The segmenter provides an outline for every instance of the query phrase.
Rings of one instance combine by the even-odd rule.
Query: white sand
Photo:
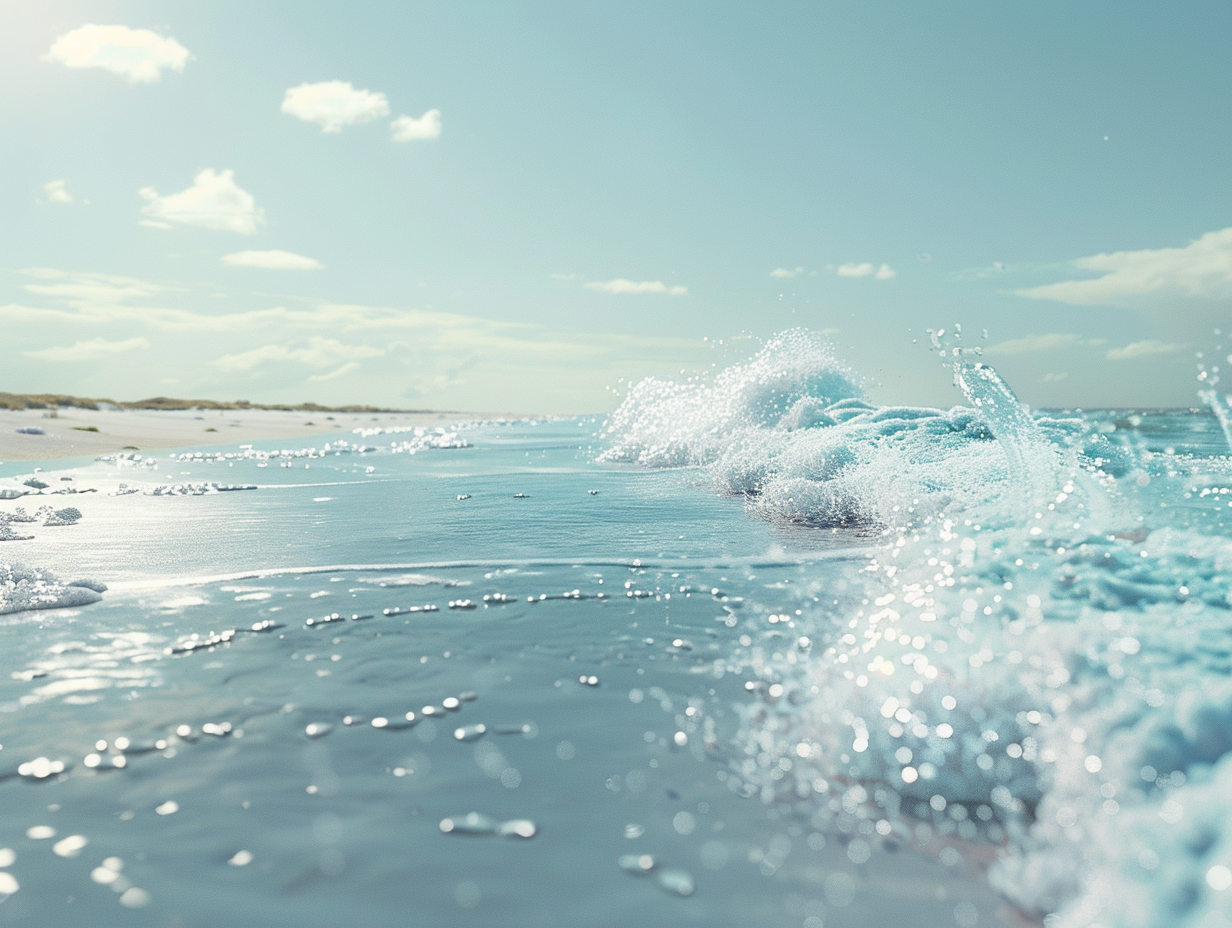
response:
[[[50,461],[60,458],[116,453],[130,446],[141,451],[304,437],[327,433],[348,432],[357,427],[439,425],[490,418],[484,415],[461,413],[382,413],[364,414],[253,410],[164,411],[160,410],[95,410],[62,407],[55,418],[48,418],[46,410],[0,410],[0,462],[20,460]],[[43,435],[18,433],[17,428],[36,427],[45,430]]]

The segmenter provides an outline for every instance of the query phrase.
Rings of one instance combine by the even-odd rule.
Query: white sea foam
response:
[[[824,410],[842,400],[862,400],[864,394],[855,374],[835,360],[831,343],[802,330],[794,330],[773,338],[751,361],[726,369],[712,380],[693,379],[680,383],[650,377],[636,385],[620,408],[611,415],[603,434],[612,444],[602,459],[661,467],[708,464],[717,459],[733,439],[762,430],[823,423]]]
[[[11,522],[31,520],[24,518],[14,518],[11,514],[0,513],[0,541],[19,541],[30,540],[32,536],[22,534],[12,528]],[[21,514],[25,516],[24,509]]]
[[[749,789],[767,796],[814,796],[843,829],[886,817],[905,829],[923,817],[935,832],[1008,844],[1006,858],[991,872],[994,883],[1026,910],[1052,914],[1063,927],[1232,925],[1232,836],[1232,544],[1213,523],[1207,531],[1170,525],[1171,507],[1230,474],[1226,461],[1185,461],[1119,446],[1077,421],[1029,417],[997,373],[948,340],[936,339],[968,404],[948,410],[871,406],[822,340],[793,331],[771,341],[754,359],[705,381],[645,381],[634,388],[606,426],[606,460],[706,468],[719,492],[746,495],[751,509],[769,519],[820,526],[861,525],[883,540],[860,578],[848,588],[813,590],[815,604],[798,618],[772,616],[763,640],[750,643],[746,669],[763,678],[764,701],[749,709],[740,740],[745,756],[733,765]]]
[[[458,580],[421,573],[406,573],[371,576],[361,576],[355,578],[356,582],[384,587],[398,587],[438,585],[448,587],[453,587],[461,584]]]
[[[92,581],[63,582],[48,570],[26,567],[19,564],[0,564],[0,615],[32,610],[82,606],[98,602],[106,588],[103,584]]]

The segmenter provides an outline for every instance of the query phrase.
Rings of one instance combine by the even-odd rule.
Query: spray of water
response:
[[[1056,455],[1027,455],[1031,451],[1047,447],[1047,440],[1014,392],[995,369],[981,361],[982,349],[978,346],[966,347],[961,344],[962,328],[956,323],[948,332],[944,328],[926,330],[933,348],[952,371],[954,384],[962,393],[998,442],[1006,457],[1008,477],[1020,489],[1022,501],[1029,507],[1035,504],[1039,495],[1051,492],[1056,482]]]
[[[1232,395],[1222,395],[1218,389],[1220,365],[1219,360],[1223,355],[1223,344],[1217,344],[1214,349],[1214,362],[1208,363],[1202,351],[1197,354],[1198,370],[1197,379],[1200,385],[1198,396],[1213,412],[1220,424],[1230,451],[1232,451]],[[1217,329],[1214,334],[1218,338],[1223,333]],[[1227,359],[1232,364],[1232,354]]]

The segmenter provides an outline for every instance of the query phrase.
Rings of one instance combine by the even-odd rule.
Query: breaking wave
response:
[[[810,801],[852,834],[941,835],[998,850],[988,878],[1007,898],[1059,927],[1232,925],[1232,535],[1228,457],[1152,452],[1129,432],[1089,415],[1058,418],[1028,414],[996,371],[952,336],[933,336],[966,402],[949,409],[875,405],[826,340],[800,329],[770,339],[756,356],[708,379],[646,380],[634,387],[606,424],[604,460],[656,467],[700,466],[720,493],[743,496],[753,514],[773,521],[819,527],[858,527],[877,542],[862,570],[846,584],[815,582],[796,616],[769,616],[774,636],[746,645],[747,669],[761,679],[761,699],[747,713],[733,767],[751,793]]]

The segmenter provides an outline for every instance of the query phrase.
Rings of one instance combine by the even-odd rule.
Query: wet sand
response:
[[[436,426],[501,416],[454,412],[370,413],[334,413],[264,410],[95,410],[79,408],[61,408],[55,417],[48,417],[47,410],[0,410],[0,461],[44,460],[115,453],[124,450],[150,450],[297,438],[348,431],[358,427]],[[21,428],[41,428],[45,434],[18,433]]]

